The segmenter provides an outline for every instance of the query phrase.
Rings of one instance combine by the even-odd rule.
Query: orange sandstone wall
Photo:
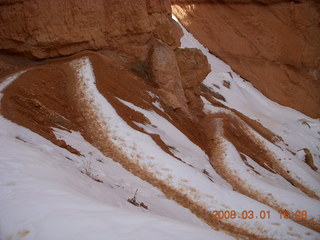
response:
[[[70,55],[83,50],[97,50],[105,48],[139,58],[145,58],[148,51],[148,44],[151,39],[156,38],[175,48],[179,45],[180,31],[178,26],[171,18],[171,13],[170,0],[54,0],[50,1],[38,0],[2,0],[0,3],[0,53],[17,53],[31,58],[42,59]]]
[[[250,82],[258,89],[269,98],[279,103],[296,109],[314,118],[320,117],[320,31],[319,2],[311,0],[288,1],[274,0],[224,0],[197,0],[174,0],[172,6],[173,12],[187,29],[214,54],[232,66],[235,71]]]

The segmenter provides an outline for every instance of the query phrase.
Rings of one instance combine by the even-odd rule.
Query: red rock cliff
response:
[[[148,41],[154,37],[161,40],[173,47],[179,46],[179,31],[177,25],[171,18],[170,0],[137,0],[133,1],[113,0],[57,0],[53,1],[31,0],[5,0],[0,2],[0,48],[1,52],[18,53],[34,58],[41,59],[73,54],[85,49],[96,50],[105,48],[134,56],[140,58],[146,57],[146,53],[148,50]]]
[[[296,109],[312,117],[320,117],[320,51],[319,4],[313,0],[288,1],[274,0],[275,1],[264,0],[252,1],[248,0],[202,1],[174,0],[173,12],[190,32],[216,55],[231,65],[234,70],[249,81],[264,94],[271,99],[279,103]]]
[[[146,78],[160,89],[162,99],[169,106],[175,109],[180,109],[191,117],[188,107],[194,108],[200,102],[199,85],[211,69],[202,53],[198,53],[198,66],[202,65],[204,69],[194,68],[193,72],[201,72],[197,79],[198,83],[187,88],[183,86],[179,69],[187,68],[185,65],[194,58],[193,51],[184,50],[185,54],[184,59],[176,59],[175,51],[180,45],[180,39],[182,35],[181,27],[171,18],[171,0],[137,0],[133,1],[115,0],[56,0],[52,1],[32,0],[5,0],[0,2],[0,75],[18,66],[27,66],[25,58],[36,59],[40,60],[71,55],[84,50],[103,50],[103,53],[117,59],[122,64]],[[24,61],[8,58],[8,54],[24,57]],[[30,64],[37,64],[37,61]]]

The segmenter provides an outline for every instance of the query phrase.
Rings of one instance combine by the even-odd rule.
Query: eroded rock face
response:
[[[180,72],[182,78],[182,82],[183,88],[188,88],[198,86],[205,78],[212,69],[208,63],[207,57],[198,49],[194,48],[179,48],[175,50],[175,53]]]
[[[153,34],[156,38],[166,43],[171,47],[176,48],[180,46],[180,38],[184,35],[179,25],[174,21],[172,21],[171,14],[171,2],[167,0],[163,1],[159,0],[156,1],[152,0],[148,0],[147,3],[148,8],[148,12],[151,16],[152,25],[156,27],[154,28]]]
[[[174,109],[180,109],[187,113],[188,111],[187,102],[184,93],[181,80],[181,76],[179,70],[178,64],[173,50],[165,44],[159,42],[155,44],[155,45],[152,51],[150,59],[150,63],[152,75],[152,79],[160,89],[162,99],[166,104]]]
[[[150,62],[151,79],[160,90],[161,98],[166,104],[168,106],[174,109],[180,109],[192,118],[202,112],[203,104],[202,100],[200,98],[200,85],[210,71],[211,68],[206,57],[199,49],[187,48],[178,48],[174,50],[165,44],[159,42],[154,45],[151,53]]]
[[[202,103],[199,97],[200,92],[199,85],[209,70],[207,61],[199,50],[187,50],[179,49],[175,51],[180,45],[180,39],[183,34],[181,28],[171,17],[171,0],[137,0],[133,1],[113,0],[59,0],[53,1],[31,0],[5,0],[0,3],[0,54],[0,74],[7,72],[21,66],[28,66],[28,62],[23,61],[19,64],[8,57],[8,53],[16,57],[25,57],[33,59],[46,59],[71,55],[84,50],[100,50],[107,55],[112,57],[146,79],[151,76],[153,83],[157,86],[162,100],[169,107],[182,110],[188,117],[192,118],[188,107],[195,107],[201,111]],[[194,74],[187,74],[191,70]],[[199,64],[204,64],[202,68]]]
[[[200,85],[201,83],[209,73],[211,69],[206,56],[198,49],[192,48],[179,48],[175,50],[175,53],[181,77],[182,86],[185,92],[185,94],[189,107],[193,110],[198,110],[203,108],[203,103],[200,97]]]
[[[33,58],[42,59],[61,56],[70,55],[85,49],[96,50],[105,48],[123,53],[139,58],[145,58],[149,50],[148,42],[151,38],[155,37],[171,46],[176,47],[179,45],[179,41],[181,34],[175,23],[171,19],[171,15],[170,0],[137,0],[133,1],[111,0],[106,1],[102,0],[59,0],[53,1],[31,0],[19,1],[15,0],[0,1],[0,50],[7,52],[22,54]]]
[[[319,74],[320,64],[319,57],[320,53],[319,42],[320,37],[319,18],[319,4],[315,1],[282,1],[278,0],[272,1],[258,0],[260,1],[237,0],[215,1],[203,1],[177,0],[173,6],[173,12],[190,32],[217,56],[231,65],[233,69],[246,79],[252,82],[254,86],[269,98],[279,103],[296,109],[312,117],[320,117],[320,87]]]

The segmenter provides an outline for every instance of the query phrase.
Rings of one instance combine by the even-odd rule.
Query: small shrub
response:
[[[171,151],[176,152],[180,152],[173,146],[168,145],[168,147]]]
[[[103,163],[103,160],[101,159],[96,159],[98,162]]]
[[[142,208],[148,209],[148,206],[146,205],[142,202],[139,203],[136,199],[137,194],[138,190],[138,188],[135,192],[134,196],[132,197],[134,198],[131,198],[127,199],[127,201],[135,206],[140,207],[144,207]]]
[[[230,89],[231,83],[228,81],[224,80],[223,82],[223,86],[229,89]]]
[[[139,204],[136,200],[136,196],[138,189],[135,191],[134,197],[133,195],[133,198],[129,199],[127,199],[128,202],[136,206],[139,206]]]
[[[202,171],[205,175],[209,175],[209,173],[206,169],[202,169],[204,170]]]
[[[219,89],[220,89],[220,86],[216,85],[218,84],[213,84],[213,86]]]
[[[18,140],[19,140],[26,143],[27,141],[18,136],[14,137]]]
[[[309,124],[306,120],[303,120],[301,123],[308,126],[310,128],[311,128]]]
[[[226,102],[226,100],[220,93],[216,92],[211,88],[206,86],[207,85],[202,84],[200,85],[201,91],[202,91],[206,93],[209,93],[210,94],[215,98],[223,101]]]
[[[210,176],[209,172],[205,169],[204,168],[202,172],[208,177],[208,179],[212,182],[214,182],[213,178]]]
[[[101,183],[103,183],[103,181],[99,179],[98,178],[98,177],[95,172],[92,165],[92,161],[90,160],[86,160],[82,162],[82,164],[80,172],[86,175],[95,181]]]

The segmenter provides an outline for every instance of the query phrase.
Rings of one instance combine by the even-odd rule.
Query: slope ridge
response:
[[[130,172],[161,190],[168,199],[172,199],[189,210],[213,228],[242,239],[319,239],[319,212],[315,210],[319,203],[319,174],[311,168],[304,161],[293,154],[296,143],[285,145],[292,135],[286,135],[286,140],[276,136],[280,133],[268,125],[262,114],[260,123],[255,125],[255,108],[247,110],[246,105],[237,105],[231,95],[236,94],[243,102],[257,100],[257,105],[266,103],[265,97],[258,94],[252,87],[245,84],[228,66],[218,62],[210,62],[211,55],[206,55],[213,69],[214,79],[210,74],[203,84],[208,88],[212,88],[213,84],[221,84],[229,74],[229,88],[220,86],[215,91],[226,100],[218,99],[210,90],[203,93],[204,113],[200,108],[196,118],[190,118],[186,113],[173,108],[164,103],[159,89],[127,68],[105,54],[87,51],[70,57],[47,62],[42,65],[31,68],[5,79],[0,88],[3,95],[1,101],[1,113],[4,117],[25,127],[53,142],[42,145],[47,154],[51,152],[46,150],[52,148],[79,163],[83,159],[91,158],[89,152],[93,151],[96,156],[98,150],[83,152],[86,141],[100,150],[99,157],[108,156],[108,165],[114,165],[115,161]],[[301,200],[294,206],[274,188],[263,189],[265,185],[252,183],[242,171],[248,171],[256,180],[264,171],[264,179],[272,181],[274,176],[281,180],[283,188]],[[213,218],[213,211],[234,211],[238,214],[251,210],[258,214],[254,219],[239,219]],[[280,217],[278,210],[302,211],[303,201],[308,202],[309,219],[285,219]],[[18,143],[17,147],[23,146],[37,136],[32,134],[27,140],[24,135],[12,136],[25,130],[19,128],[12,131],[10,142]],[[115,176],[101,167],[96,180],[84,177],[91,182],[90,186],[108,183],[108,176]],[[311,124],[310,131],[300,131],[309,139],[313,139],[314,135],[307,135],[318,128],[317,121],[307,118]],[[16,156],[7,149],[3,162],[10,165],[10,160]],[[252,155],[249,150],[239,148],[246,144],[259,148]],[[270,211],[270,219],[258,218],[260,211]],[[304,115],[288,110],[295,121]],[[277,203],[261,195],[272,192]],[[269,108],[279,112],[282,108],[270,102]],[[242,85],[242,92],[256,93],[245,97],[237,92]],[[18,154],[16,163],[20,166],[25,158]],[[208,235],[214,232],[203,230],[203,239],[209,239]],[[315,157],[317,144],[310,144],[312,153]],[[211,120],[225,124],[223,128],[212,124]],[[181,43],[186,44],[187,40],[196,41],[185,35]],[[234,183],[235,179],[244,183],[242,189]],[[101,200],[108,202],[110,197],[104,195]],[[3,137],[8,135],[5,129],[10,127],[5,124]],[[227,239],[228,235],[217,233],[217,237],[222,236]],[[256,164],[253,171],[246,166]],[[289,157],[293,159],[294,165],[289,164]],[[235,114],[229,110],[233,108],[239,113]],[[274,154],[268,160],[266,156],[270,153]],[[10,178],[7,173],[2,181]],[[8,198],[3,198],[3,202],[9,202]],[[3,144],[9,139],[2,138]],[[202,229],[194,229],[195,234]],[[232,125],[237,131],[231,131]],[[222,168],[216,162],[223,163]],[[248,190],[255,190],[254,195]],[[19,221],[18,217],[11,222]],[[10,169],[14,169],[14,161]],[[37,150],[32,156],[38,155]],[[245,138],[245,134],[252,135]],[[315,164],[319,164],[316,157]],[[44,158],[43,152],[39,155]]]

